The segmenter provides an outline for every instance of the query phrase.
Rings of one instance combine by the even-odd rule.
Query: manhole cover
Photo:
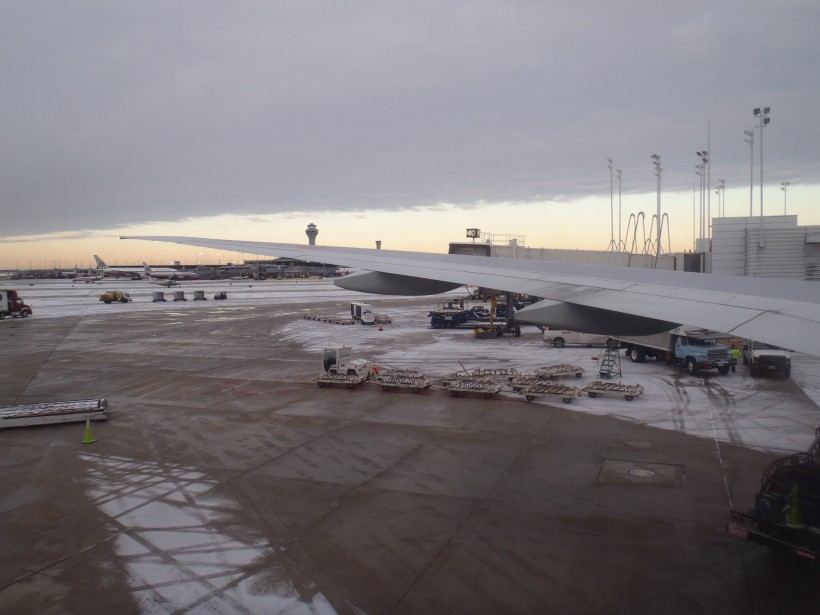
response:
[[[597,480],[598,484],[647,485],[666,487],[683,487],[685,483],[684,465],[649,463],[644,462],[607,460],[601,465]]]

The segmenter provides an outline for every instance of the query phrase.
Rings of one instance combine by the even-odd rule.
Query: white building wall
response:
[[[820,229],[816,227],[798,227],[796,215],[755,217],[719,218],[713,220],[712,257],[712,272],[718,274],[795,279],[820,279],[820,243],[815,243],[815,236],[820,242]]]
[[[599,265],[641,268],[655,268],[665,270],[676,270],[677,258],[673,255],[662,255],[657,260],[654,256],[642,254],[631,254],[624,252],[614,252],[583,250],[573,250],[538,248],[527,248],[516,245],[492,245],[492,256],[530,260],[566,262]]]

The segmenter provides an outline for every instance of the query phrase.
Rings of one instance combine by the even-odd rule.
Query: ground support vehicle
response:
[[[580,397],[582,392],[580,388],[575,386],[567,385],[553,381],[527,386],[518,391],[529,401],[533,401],[536,397],[553,396],[557,396],[561,397],[564,403],[570,403],[574,399]]]
[[[763,475],[760,490],[755,496],[755,507],[747,512],[732,511],[732,522],[727,524],[727,534],[790,553],[801,558],[820,562],[820,428],[817,428],[814,442],[808,451],[777,459],[768,466]]]
[[[579,366],[566,364],[560,364],[541,367],[535,370],[536,374],[545,378],[557,378],[573,376],[580,378],[583,374],[584,368]]]
[[[25,318],[33,314],[32,308],[24,303],[15,290],[10,290],[0,289],[0,321],[7,316]]]
[[[128,303],[132,300],[129,294],[122,292],[118,290],[108,291],[104,293],[100,296],[99,300],[107,304],[111,304],[113,302]]]
[[[743,347],[742,352],[742,356],[743,364],[750,366],[750,373],[753,378],[764,374],[781,374],[786,378],[790,378],[791,364],[791,358],[790,351],[758,341],[749,340]]]
[[[356,321],[351,318],[335,316],[336,315],[324,315],[304,314],[303,319],[343,325],[353,325]]]
[[[356,321],[360,322],[364,325],[371,325],[375,324],[376,320],[372,305],[370,304],[358,302],[352,302],[350,305],[351,318]]]
[[[491,307],[488,316],[489,319],[487,323],[477,323],[474,329],[474,334],[476,339],[490,339],[503,336],[506,333],[510,333],[515,337],[520,337],[521,332],[520,328],[514,321],[513,316],[514,312],[511,310],[508,318],[507,303],[498,304],[498,297],[494,294],[491,298]],[[494,324],[497,317],[503,319],[498,324]],[[509,292],[506,297],[511,305],[511,297]]]
[[[555,348],[562,348],[567,345],[598,346],[606,346],[615,342],[610,336],[563,330],[555,330],[545,327],[543,333],[544,342],[552,344]]]
[[[395,369],[377,370],[373,370],[376,383],[382,386],[384,391],[400,388],[409,388],[415,393],[430,389],[431,382],[421,371],[413,369]]]
[[[49,424],[106,420],[108,416],[108,403],[106,399],[92,399],[90,400],[82,400],[31,404],[0,407],[0,428],[5,428]]]
[[[155,302],[166,302],[165,296],[164,295],[164,291],[153,291],[152,296],[152,301]]]
[[[328,384],[345,384],[348,388],[352,388],[356,385],[360,384],[369,379],[371,371],[370,363],[363,359],[353,359],[352,347],[345,346],[336,348],[326,348],[323,353],[322,366],[324,371],[315,380],[317,386],[322,387]]]
[[[456,373],[444,378],[442,381],[443,386],[449,391],[452,396],[457,396],[461,393],[477,393],[488,399],[501,391],[502,386],[490,378],[478,377],[467,374]]]
[[[631,385],[618,383],[598,381],[594,381],[582,389],[590,398],[594,398],[603,393],[614,393],[623,394],[626,401],[631,401],[636,397],[644,393],[643,385],[637,384]]]
[[[449,302],[437,309],[429,312],[431,328],[444,328],[475,327],[478,323],[489,321],[489,311],[482,305],[476,306],[469,308],[465,308],[462,302],[457,303]]]
[[[454,328],[463,326],[469,322],[471,325],[475,323],[475,320],[470,318],[471,314],[470,311],[459,308],[446,307],[429,312],[430,322],[432,328]]]
[[[670,331],[647,336],[621,337],[617,340],[621,346],[626,348],[626,353],[633,362],[643,362],[648,357],[653,357],[671,364],[683,365],[691,376],[703,369],[715,369],[722,375],[728,374],[731,368],[732,361],[729,349],[716,341],[726,336],[716,332],[682,326]]]
[[[223,291],[220,292],[215,294],[213,298],[215,299],[213,300],[223,300],[227,299],[227,293]]]

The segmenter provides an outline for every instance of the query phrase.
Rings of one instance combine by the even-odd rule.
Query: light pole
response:
[[[718,213],[721,218],[725,216],[725,179],[719,179],[718,182],[715,193],[718,195]]]
[[[662,171],[661,160],[661,156],[657,154],[652,154],[651,156],[655,170],[655,174],[657,178],[657,215],[656,226],[657,232],[656,257],[661,254],[661,175]]]
[[[611,240],[607,251],[615,251],[614,232],[614,207],[613,184],[613,168],[612,164],[613,160],[612,158],[607,158],[610,175],[610,190],[611,212]]]
[[[703,238],[703,187],[705,175],[704,169],[705,165],[701,163],[696,165],[695,166],[695,174],[699,177],[698,184],[698,195],[699,217],[700,223],[698,229],[699,236]],[[695,240],[697,251],[697,236]]]
[[[750,143],[750,212],[749,217],[751,218],[753,215],[753,163],[754,141],[754,130],[745,130],[744,133],[746,136],[745,142]]]
[[[697,243],[696,220],[696,193],[695,182],[693,182],[693,191],[692,195],[693,201],[692,200],[693,206],[693,252],[697,252]],[[696,175],[698,172],[696,169]]]
[[[619,181],[619,234],[618,251],[620,251],[625,247],[622,243],[622,228],[621,223],[622,219],[621,208],[622,186],[622,169],[616,169],[617,176]]]
[[[754,116],[759,119],[760,122],[757,127],[760,128],[760,215],[760,247],[763,247],[763,214],[764,216],[763,202],[763,128],[770,123],[770,119],[768,116],[770,112],[770,107],[766,107],[762,108],[755,108],[753,111]]]
[[[709,239],[711,236],[710,230],[711,226],[710,213],[705,210],[706,206],[706,196],[708,193],[708,177],[705,169],[707,168],[708,160],[708,151],[706,150],[696,152],[702,163],[701,169],[703,170],[701,188],[701,203],[702,237]]]
[[[790,182],[781,182],[781,190],[783,191],[784,195],[784,215],[786,215],[787,211],[787,195],[788,187],[790,186]]]

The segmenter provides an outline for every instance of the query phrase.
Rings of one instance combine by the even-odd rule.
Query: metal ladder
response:
[[[607,347],[604,353],[600,364],[599,377],[603,379],[610,379],[616,377],[620,377],[622,374],[620,359],[620,355],[618,349]]]

